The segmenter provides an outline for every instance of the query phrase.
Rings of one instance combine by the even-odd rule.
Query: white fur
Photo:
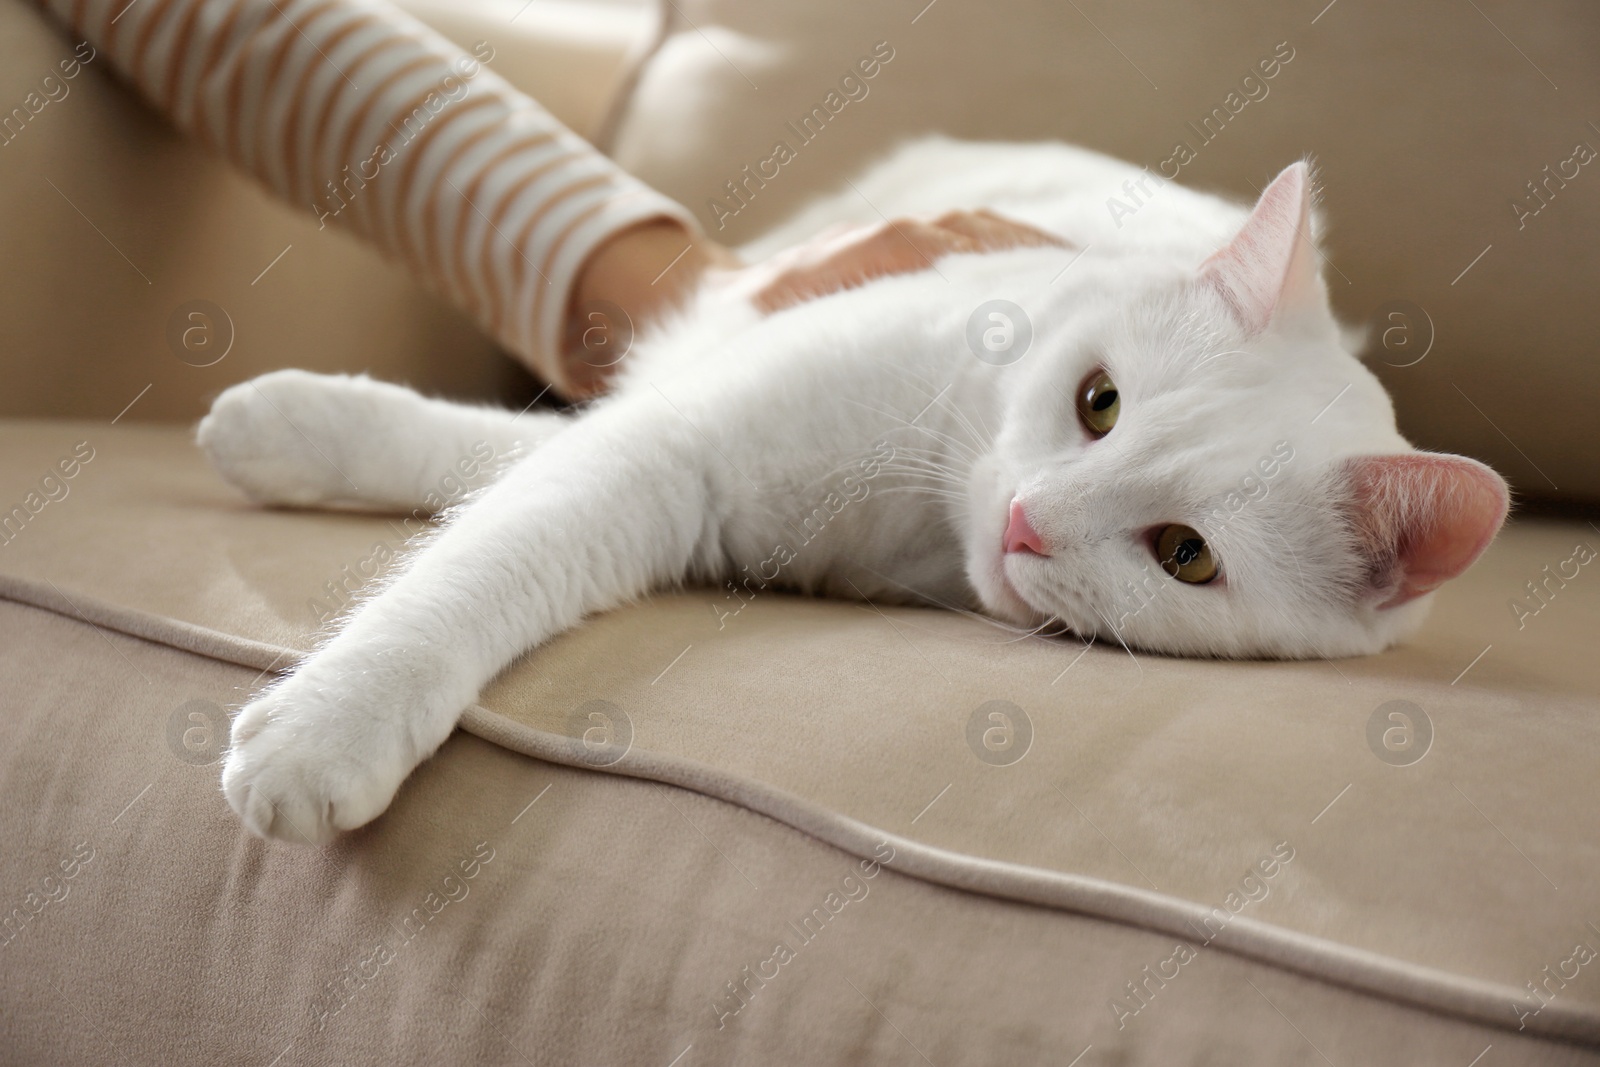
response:
[[[1343,348],[1320,286],[1264,334],[1245,331],[1201,268],[1244,225],[1249,209],[1166,183],[1119,229],[1105,205],[1139,170],[1066,146],[969,145],[936,139],[912,145],[750,250],[771,251],[835,221],[986,205],[1064,236],[1075,246],[944,257],[931,270],[881,280],[768,317],[709,294],[631,356],[616,391],[571,419],[458,408],[373,381],[280,372],[226,391],[199,429],[199,442],[227,478],[264,503],[414,506],[476,439],[528,453],[450,520],[389,586],[354,612],[317,654],[239,713],[222,781],[230,803],[255,832],[316,842],[377,816],[413,767],[441,744],[482,685],[514,658],[591,614],[682,582],[768,582],[831,595],[968,607],[1027,628],[1058,620],[1080,635],[1163,652],[1220,656],[1341,656],[1381,650],[1418,624],[1427,599],[1382,610],[1368,593],[1372,568],[1342,511],[1339,460],[1356,454],[1408,452],[1378,381]],[[994,297],[1026,308],[1035,336],[1026,357],[1003,368],[978,361],[965,342],[968,315]],[[1211,541],[1224,577],[1203,587],[1175,582],[1156,565],[1147,531],[1169,521],[1192,524]],[[1092,441],[1081,428],[1072,401],[1083,378],[1104,365],[1122,392],[1122,420],[1107,438]],[[1000,553],[1011,500],[1022,499],[1053,556]],[[1213,516],[1280,441],[1294,457],[1225,523]],[[772,575],[777,545],[795,556]],[[801,543],[806,517],[821,534]]]

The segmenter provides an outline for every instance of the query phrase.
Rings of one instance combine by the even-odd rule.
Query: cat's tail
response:
[[[407,388],[366,378],[288,370],[270,373],[223,391],[197,429],[197,441],[224,479],[264,504],[434,513],[451,505],[513,458],[538,446],[568,425],[568,418],[545,412],[523,414],[426,398]]]

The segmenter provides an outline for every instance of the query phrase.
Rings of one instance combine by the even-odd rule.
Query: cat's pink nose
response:
[[[1022,504],[1019,500],[1014,499],[1010,505],[1009,520],[1003,539],[1004,553],[1029,552],[1042,556],[1048,556],[1042,538],[1032,526],[1027,517]]]

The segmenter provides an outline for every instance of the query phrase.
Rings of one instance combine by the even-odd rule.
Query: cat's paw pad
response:
[[[252,498],[263,503],[309,506],[351,497],[358,491],[339,465],[340,436],[358,428],[339,425],[339,414],[335,407],[339,380],[292,369],[268,374],[224,390],[197,428],[196,441],[223,477]]]
[[[232,738],[222,775],[222,786],[229,804],[249,829],[260,836],[314,844],[325,843],[341,832],[363,825],[385,811],[412,765],[404,756],[404,745],[380,721],[358,714],[348,714],[316,694],[296,696],[293,684],[257,697],[238,714],[232,727]]]

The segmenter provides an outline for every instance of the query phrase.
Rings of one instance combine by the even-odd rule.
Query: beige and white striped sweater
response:
[[[695,230],[690,212],[627,174],[489,68],[494,49],[482,42],[469,54],[384,0],[40,0],[75,33],[88,41],[179,127],[217,149],[291,203],[308,207],[324,222],[346,225],[400,258],[466,309],[558,390],[573,384],[560,363],[563,321],[575,274],[594,249],[618,231],[651,218],[672,217]]]

